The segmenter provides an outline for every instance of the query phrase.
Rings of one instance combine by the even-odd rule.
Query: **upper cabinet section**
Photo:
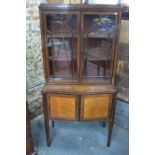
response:
[[[115,63],[116,59],[117,43],[119,31],[120,17],[120,10],[119,6],[109,5],[56,5],[40,4],[40,17],[42,40],[42,44],[44,63],[45,77],[47,83],[112,83],[114,76]]]

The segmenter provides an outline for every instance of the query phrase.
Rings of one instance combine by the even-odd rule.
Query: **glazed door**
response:
[[[46,74],[48,78],[48,82],[77,82],[78,79],[79,69],[77,65],[79,60],[78,56],[79,46],[79,24],[78,26],[80,16],[78,12],[56,11],[45,11],[43,16],[44,22],[44,30],[45,52]]]
[[[82,38],[81,43],[81,63],[82,67],[81,72],[81,81],[85,83],[111,83],[114,65],[114,60],[115,54],[114,56],[115,50],[116,37],[117,23],[117,12],[102,13],[96,12],[83,12],[82,15],[81,25],[82,29],[81,34]]]

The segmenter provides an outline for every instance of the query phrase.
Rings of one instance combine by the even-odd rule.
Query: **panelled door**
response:
[[[105,119],[109,118],[112,102],[113,95],[111,94],[102,94],[100,95],[86,95],[82,96],[81,101],[81,120],[86,120]]]
[[[48,96],[48,102],[49,110],[48,110],[53,120],[54,119],[62,119],[73,120],[77,120],[78,116],[77,116],[78,114],[77,109],[78,105],[77,101],[77,97],[73,95],[60,95],[52,94]]]

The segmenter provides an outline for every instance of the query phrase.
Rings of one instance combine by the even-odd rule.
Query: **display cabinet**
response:
[[[50,145],[51,141],[49,129],[49,121],[52,120],[53,127],[56,119],[85,121],[86,120],[101,120],[109,122],[109,127],[107,146],[109,146],[111,137],[113,122],[114,122],[115,102],[117,91],[114,86],[115,78],[115,71],[117,56],[117,50],[121,17],[121,10],[119,5],[64,5],[42,4],[39,6],[40,12],[40,20],[43,56],[45,79],[46,83],[43,92],[43,101],[45,121],[47,140],[47,144]]]

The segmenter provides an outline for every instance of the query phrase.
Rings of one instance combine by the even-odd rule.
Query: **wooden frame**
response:
[[[115,17],[116,27],[118,27],[118,22],[119,18],[118,20],[119,13],[117,12],[109,12],[111,11],[107,12],[106,10],[106,12],[102,11],[104,12],[99,12],[95,11],[97,12],[87,11],[82,11],[81,13],[81,38],[79,39],[83,40],[84,38],[82,36],[83,36],[82,34],[84,30],[84,16],[87,15],[114,15]],[[111,76],[112,78],[110,83],[113,83],[114,85],[114,79],[113,81],[114,77],[113,78],[115,71],[114,65],[115,66],[116,64],[116,57],[115,59],[117,51],[117,47],[115,46],[117,46],[116,41],[118,37],[116,36],[118,36],[117,31],[119,30],[115,30],[114,38],[112,42],[112,54],[111,69]],[[80,71],[80,81],[82,81],[82,74]],[[88,81],[87,83],[89,83]]]
[[[114,84],[116,65],[118,43],[120,24],[121,14],[119,6],[103,5],[89,5],[85,6],[79,5],[69,5],[69,7],[64,7],[67,5],[48,5],[43,4],[40,6],[40,21],[41,29],[42,41],[43,55],[44,67],[45,75],[45,79],[47,83],[63,83],[70,84],[72,81],[72,83],[76,83],[78,84],[82,82],[82,75],[81,71],[82,65],[82,46],[81,46],[83,38],[82,39],[83,25],[83,16],[86,15],[113,15],[116,17],[115,20],[117,29],[115,33],[116,33],[112,44],[112,52],[111,71],[111,81],[110,83]],[[46,42],[46,32],[45,34],[46,28],[46,15],[48,15],[49,14],[72,14],[77,15],[77,31],[79,32],[77,36],[77,80],[70,80],[56,81],[50,80],[48,60],[48,55]],[[85,82],[85,80],[84,79],[83,83],[93,83],[91,82]],[[101,82],[97,82],[97,81],[94,83],[103,83]],[[41,12],[41,9],[42,10],[44,11]],[[100,7],[103,6],[103,8]],[[97,8],[96,10],[94,9]]]
[[[115,104],[117,91],[115,90],[113,86],[108,87],[104,87],[103,85],[103,89],[100,94],[97,89],[95,92],[87,91],[84,95],[83,91],[85,90],[78,91],[77,93],[76,88],[79,85],[72,86],[75,88],[75,92],[72,92],[72,88],[70,91],[66,91],[64,86],[61,87],[65,89],[63,90],[62,91],[62,92],[55,89],[52,90],[49,85],[45,85],[45,87],[43,93],[43,103],[45,123],[45,128],[47,140],[47,145],[50,146],[51,144],[51,138],[50,134],[49,121],[52,120],[52,125],[54,128],[54,120],[60,119],[63,120],[73,120],[84,121],[97,120],[101,120],[108,121],[109,123],[108,129],[108,133],[107,146],[110,146],[110,143],[112,134],[112,130],[114,121],[115,108],[116,102]],[[85,119],[83,116],[83,98],[87,96],[106,96],[110,97],[110,99],[108,102],[108,116],[106,117],[101,117],[93,118],[95,117]],[[69,97],[76,98],[76,102],[75,106],[76,106],[75,110],[76,114],[75,115],[75,119],[71,119],[66,117],[51,117],[51,108],[49,100],[51,100],[48,98],[53,96],[55,96],[60,97],[58,96],[65,97]],[[85,86],[81,87],[84,88]],[[88,87],[91,88],[91,86]],[[93,85],[92,88],[94,87]]]
[[[45,45],[41,46],[44,47],[43,54],[44,60],[43,58],[44,62],[44,66],[45,76],[46,74],[45,78],[47,83],[54,83],[54,81],[52,80],[50,80],[49,68],[48,53],[47,44],[47,40],[46,40],[47,38],[46,33],[42,34],[44,31],[45,33],[46,31],[46,16],[52,14],[50,15],[59,14],[64,14],[73,15],[77,15],[77,25],[80,25],[78,24],[80,21],[80,16],[79,12],[71,11],[67,12],[69,11],[60,11],[62,12],[58,11],[54,10],[55,11],[48,11],[50,10],[46,11],[43,12],[41,21],[43,21],[44,25],[43,23],[43,27],[40,28],[44,30],[42,30],[43,32],[41,34],[44,41],[41,42]],[[78,32],[77,39],[77,45],[78,43],[77,52],[77,68],[78,66],[77,71],[78,73],[77,74],[79,75],[79,65],[78,65],[80,60],[79,53],[80,53],[79,50],[80,52],[79,45],[80,40],[79,37],[80,37]],[[77,26],[77,31],[80,32],[79,26]],[[74,80],[76,84],[79,81],[77,77],[77,80]],[[70,80],[66,80],[67,82],[65,83],[71,82]],[[60,82],[63,83],[66,81],[59,81],[60,84]]]
[[[114,120],[115,110],[116,102],[115,104],[116,99],[117,91],[114,85],[115,81],[115,74],[117,57],[117,53],[119,34],[120,29],[121,13],[121,7],[118,5],[67,5],[42,4],[39,6],[40,18],[41,35],[42,43],[42,47],[44,67],[45,77],[45,86],[43,92],[43,103],[45,123],[45,127],[47,142],[48,147],[51,145],[51,141],[49,125],[49,121],[52,120],[52,125],[54,128],[54,120],[60,119],[65,120],[76,120],[80,121],[100,120],[109,121],[108,132],[107,146],[111,146],[110,145]],[[48,56],[46,36],[46,21],[45,19],[47,14],[72,14],[77,15],[77,38],[76,42],[77,48],[77,79],[67,80],[58,81],[50,80],[49,74],[48,61]],[[112,76],[110,81],[106,80],[101,80],[101,82],[93,80],[89,82],[82,79],[82,75],[83,67],[82,63],[83,51],[82,47],[84,24],[84,15],[103,15],[107,16],[114,15],[116,30],[114,33],[114,37],[112,41],[112,59],[111,64],[112,70],[111,68],[110,72]],[[85,111],[85,99],[88,99],[86,106],[88,106],[88,111]],[[99,104],[94,100],[98,97]],[[89,111],[89,107],[93,111],[91,117],[91,111]],[[56,108],[60,108],[58,113],[58,110],[53,110]],[[52,96],[54,98],[51,104]],[[92,100],[89,99],[91,95]],[[69,113],[71,109],[71,115]],[[72,106],[68,108],[67,106]],[[66,100],[62,98],[66,98]],[[84,113],[89,112],[86,114]]]

